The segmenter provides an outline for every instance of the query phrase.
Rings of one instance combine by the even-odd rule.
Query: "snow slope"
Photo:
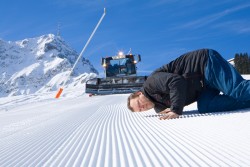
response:
[[[52,34],[47,34],[39,37],[29,38],[23,40],[11,42],[12,41],[6,42],[0,39],[0,97],[21,95],[37,93],[43,93],[58,90],[64,82],[66,82],[72,67],[79,55],[76,51],[69,46],[67,44],[60,36],[56,36]],[[83,88],[83,84],[89,79],[97,76],[98,72],[89,61],[83,57],[81,57],[68,81],[67,87],[74,87],[74,85],[81,85]]]
[[[250,109],[246,109],[237,111],[208,114],[198,114],[196,110],[196,104],[185,107],[184,115],[178,119],[168,120],[159,120],[159,116],[152,110],[147,112],[135,113],[131,113],[126,107],[126,99],[128,95],[120,95],[98,96],[91,97],[78,90],[65,90],[61,99],[54,99],[56,92],[0,98],[0,166],[8,167],[19,166],[79,166],[83,167],[88,166],[104,166],[108,167],[117,166],[230,166],[250,166]]]

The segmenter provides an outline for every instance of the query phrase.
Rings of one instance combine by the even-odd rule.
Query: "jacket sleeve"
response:
[[[186,90],[187,84],[185,79],[181,76],[177,74],[170,73],[164,72],[155,72],[149,79],[151,80],[147,83],[149,83],[148,88],[150,88],[152,94],[161,94],[159,95],[165,94],[169,94],[171,104],[170,107],[171,111],[175,112],[177,114],[181,115],[183,111],[184,105],[185,107],[186,94]]]

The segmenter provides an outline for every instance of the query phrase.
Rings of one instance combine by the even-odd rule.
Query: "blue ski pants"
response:
[[[219,53],[213,50],[209,50],[209,54],[207,64],[205,68],[205,82],[206,88],[201,94],[197,101],[198,109],[200,113],[214,112],[235,110],[245,108],[250,108],[250,80],[245,80],[236,70],[236,69],[223,58],[221,56]]]

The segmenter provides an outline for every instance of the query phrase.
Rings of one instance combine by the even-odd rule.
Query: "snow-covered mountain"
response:
[[[0,39],[0,97],[7,96],[13,96],[23,94],[30,94],[38,92],[45,92],[58,89],[64,82],[69,74],[72,67],[79,55],[76,51],[66,44],[66,42],[60,37],[49,33],[48,35],[11,42],[7,42]],[[83,88],[84,84],[86,80],[97,76],[98,72],[89,61],[83,57],[76,66],[65,86],[73,87],[78,86]]]

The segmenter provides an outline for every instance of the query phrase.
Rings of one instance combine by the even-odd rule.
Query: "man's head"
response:
[[[154,107],[154,103],[152,103],[149,99],[145,97],[143,93],[140,91],[138,91],[133,93],[128,97],[127,104],[128,108],[133,112],[139,112],[146,111],[153,108]]]

